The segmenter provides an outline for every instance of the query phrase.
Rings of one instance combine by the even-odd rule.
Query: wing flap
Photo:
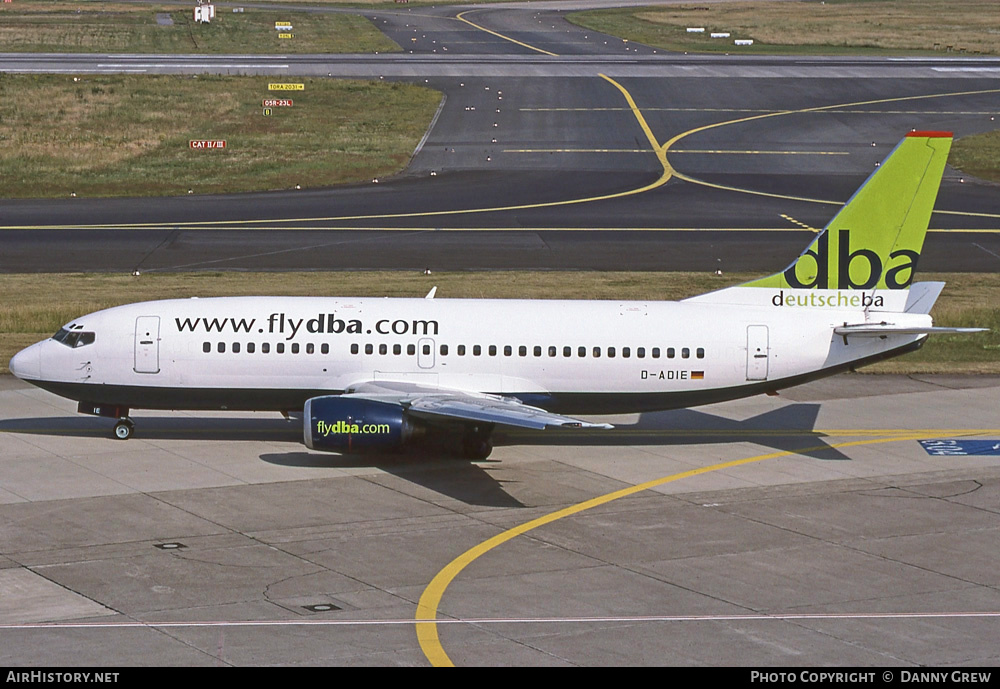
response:
[[[413,401],[408,408],[409,412],[418,415],[441,416],[536,429],[540,430],[551,426],[567,428],[612,428],[611,424],[593,423],[552,413],[536,407],[522,404],[516,399],[504,397],[489,397],[481,398],[464,395],[429,395]]]
[[[343,396],[399,404],[412,415],[433,418],[443,418],[499,424],[540,430],[550,427],[611,429],[612,425],[604,423],[594,423],[549,412],[541,408],[526,405],[511,397],[481,394],[457,390],[432,388],[405,383],[396,384],[380,381],[376,383],[364,383],[353,387]]]

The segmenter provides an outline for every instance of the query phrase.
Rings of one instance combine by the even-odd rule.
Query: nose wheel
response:
[[[123,440],[127,440],[132,437],[134,430],[134,424],[131,419],[126,417],[119,419],[114,428],[114,434],[117,439]]]

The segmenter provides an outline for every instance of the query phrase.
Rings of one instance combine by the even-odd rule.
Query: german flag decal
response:
[[[704,379],[704,371],[691,371],[691,379],[696,380]]]

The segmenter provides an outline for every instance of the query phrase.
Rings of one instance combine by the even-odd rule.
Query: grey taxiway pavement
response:
[[[134,440],[112,440],[108,421],[74,415],[74,405],[9,378],[0,379],[0,658],[4,665],[292,665],[325,664],[853,666],[994,665],[999,661],[1000,587],[994,556],[1000,543],[1000,456],[929,455],[917,439],[986,438],[1000,445],[1000,379],[843,375],[782,393],[693,410],[615,417],[614,431],[558,435],[519,433],[501,437],[491,461],[477,463],[407,455],[349,457],[311,453],[300,444],[300,424],[273,415],[140,413]],[[436,621],[437,642],[420,641],[427,619]],[[517,536],[509,531],[549,515],[557,517]]]
[[[288,190],[232,196],[201,196],[193,180],[192,195],[181,198],[17,200],[0,201],[0,271],[390,268],[408,269],[535,268],[778,270],[801,250],[900,139],[911,129],[946,129],[959,136],[993,129],[1000,110],[1000,60],[985,58],[933,59],[797,58],[673,55],[575,27],[547,5],[530,7],[428,8],[365,12],[376,25],[405,49],[401,54],[329,56],[0,55],[0,71],[88,74],[116,72],[264,74],[302,79],[346,76],[419,82],[442,92],[442,108],[406,171],[395,178],[335,189]],[[994,270],[1000,262],[1000,197],[996,187],[947,171],[921,267],[931,270]]]

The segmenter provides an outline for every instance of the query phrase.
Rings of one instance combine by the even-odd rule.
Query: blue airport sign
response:
[[[919,441],[928,454],[934,456],[969,456],[973,455],[984,456],[1000,456],[1000,439],[978,439],[974,440],[962,439],[931,439]]]

